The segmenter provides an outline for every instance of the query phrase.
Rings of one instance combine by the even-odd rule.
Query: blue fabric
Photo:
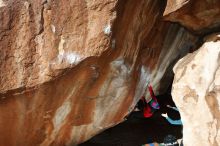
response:
[[[150,143],[149,146],[154,146],[154,144],[152,143]]]
[[[170,124],[175,125],[182,125],[182,121],[180,120],[172,120],[171,118],[167,117],[166,118],[167,120]]]

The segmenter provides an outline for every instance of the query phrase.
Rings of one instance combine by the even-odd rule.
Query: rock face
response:
[[[21,0],[17,1],[11,0],[0,0],[0,134],[0,146],[65,146],[76,145],[86,140],[105,129],[115,125],[124,120],[124,118],[133,108],[146,89],[147,83],[151,83],[157,94],[164,92],[172,80],[172,68],[177,60],[196,47],[198,38],[177,24],[162,21],[163,19],[179,23],[195,33],[205,33],[215,30],[220,24],[220,0],[206,0],[196,1],[190,0],[168,1],[166,6],[165,1],[157,0],[126,0],[84,0],[67,0],[63,1],[57,0]],[[172,94],[180,110],[184,126],[184,142],[185,146],[220,145],[220,134],[219,129],[220,111],[219,107],[220,93],[220,52],[220,35],[210,36],[199,50],[181,59],[175,67],[175,77]]]
[[[220,133],[219,131],[220,127],[219,123],[220,119],[220,111],[219,107],[220,93],[219,87],[220,83],[220,48],[219,33],[208,37],[198,51],[188,55],[182,59],[174,67],[175,77],[173,84],[172,95],[177,106],[179,107],[183,123],[183,133],[184,145],[189,146],[193,145],[197,146],[206,145],[215,146],[220,145]],[[167,0],[167,6],[164,13],[165,20],[179,23],[195,33],[200,34],[208,33],[219,30],[220,22],[220,1],[212,0],[200,0],[202,1],[185,0],[175,1]]]
[[[76,145],[88,139],[94,135],[124,120],[125,116],[131,111],[146,88],[146,83],[150,82],[157,93],[161,93],[168,87],[172,74],[171,68],[178,59],[186,54],[196,44],[197,38],[178,25],[162,21],[162,14],[166,5],[160,0],[142,0],[138,1],[130,0],[101,0],[97,1],[93,0],[83,1],[75,0],[55,1],[47,0],[40,1],[32,0],[27,1],[23,0],[17,1],[12,0],[4,1],[0,0],[0,72],[0,146],[53,146]]]
[[[200,33],[204,33],[209,32],[214,30],[212,29],[218,29],[219,31],[220,21],[220,1],[218,0],[199,0],[201,1],[193,0],[178,0],[174,1],[172,0],[168,0],[166,9],[164,13],[165,19],[174,22],[178,22],[182,25],[195,32]]]
[[[199,146],[203,145],[212,146],[216,146],[220,145],[220,86],[220,34],[216,34],[208,37],[198,51],[188,55],[179,61],[175,66],[174,70],[175,74],[175,78],[173,84],[172,94],[176,104],[179,108],[181,114],[182,120],[184,126],[183,133],[183,139],[184,145],[189,146]]]
[[[36,86],[52,79],[59,74],[65,69],[73,66],[85,58],[92,56],[100,56],[102,52],[103,52],[109,48],[111,28],[112,22],[115,18],[115,11],[113,9],[116,4],[115,0],[110,0],[106,1],[102,0],[97,2],[93,1],[88,1],[68,0],[64,2],[58,1],[44,0],[40,1],[32,0],[27,1],[23,0],[17,1],[11,0],[3,1],[1,0],[0,13],[0,55],[0,68],[1,72],[0,77],[0,92],[6,92],[12,90],[17,90]]]

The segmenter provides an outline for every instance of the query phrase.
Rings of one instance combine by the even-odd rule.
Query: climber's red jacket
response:
[[[144,106],[143,111],[143,116],[146,118],[148,118],[152,116],[153,114],[152,108],[150,106],[146,101],[145,96],[142,96],[141,100],[142,100]]]
[[[152,116],[154,111],[152,108],[153,107],[155,108],[153,105],[154,105],[155,103],[156,107],[157,110],[158,109],[160,108],[155,95],[153,91],[153,89],[151,85],[149,85],[148,88],[149,91],[152,99],[153,99],[153,104],[151,102],[152,105],[151,106],[148,104],[144,96],[142,96],[142,100],[144,104],[143,114],[145,118],[146,117],[147,118]]]
[[[151,117],[153,114],[152,108],[147,104],[146,104],[145,108],[144,106],[143,115],[146,119],[147,118]]]

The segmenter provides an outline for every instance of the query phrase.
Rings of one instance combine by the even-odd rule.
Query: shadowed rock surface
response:
[[[178,140],[182,138],[182,126],[176,126],[172,125],[165,120],[166,119],[161,116],[162,113],[168,113],[169,117],[170,117],[175,120],[181,119],[179,113],[167,107],[166,105],[170,105],[174,106],[174,104],[169,94],[165,94],[167,95],[162,95],[157,97],[160,105],[160,110],[155,112],[152,118],[143,118],[143,113],[141,112],[133,112],[128,116],[126,121],[99,134],[88,141],[84,143],[79,145],[80,146],[140,146],[144,144],[155,142],[159,143],[163,143],[166,136],[169,135],[175,136]]]

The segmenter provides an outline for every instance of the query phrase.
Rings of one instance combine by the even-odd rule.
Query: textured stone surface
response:
[[[105,32],[106,27],[111,27],[113,21],[115,17],[115,11],[113,9],[116,3],[115,0],[84,1],[74,0],[57,1],[45,0],[31,0],[27,1],[23,0],[17,1],[10,0],[2,2],[0,9],[0,55],[0,68],[1,72],[0,77],[0,92],[6,92],[10,90],[32,87],[50,80],[64,69],[73,66],[82,60],[90,56],[98,56],[108,48],[110,40],[109,31]]]
[[[130,0],[126,1],[122,0],[85,1],[71,0],[64,1],[54,0],[37,1],[33,0],[25,1],[17,1],[9,0],[0,2],[0,26],[0,72],[0,134],[0,146],[33,146],[37,145],[44,146],[52,146],[75,145],[84,141],[107,128],[115,125],[122,121],[126,115],[130,112],[146,88],[146,83],[151,81],[156,93],[163,92],[169,84],[172,74],[171,68],[176,60],[188,52],[194,45],[197,39],[180,26],[161,21],[165,4],[159,0],[139,1]]]
[[[175,75],[173,86],[172,93],[174,100],[180,111],[182,119],[183,125],[183,139],[184,145],[189,146],[200,146],[204,145],[211,146],[216,146],[220,145],[220,105],[219,107],[220,101],[220,34],[214,34],[216,35],[209,36],[199,50],[193,53],[188,55],[182,59],[176,64],[174,69]]]
[[[178,22],[189,29],[194,31],[198,33],[204,33],[209,32],[214,30],[212,29],[218,29],[219,31],[220,21],[220,1],[218,0],[169,0],[167,2],[167,6],[164,13],[165,19],[174,22]]]

